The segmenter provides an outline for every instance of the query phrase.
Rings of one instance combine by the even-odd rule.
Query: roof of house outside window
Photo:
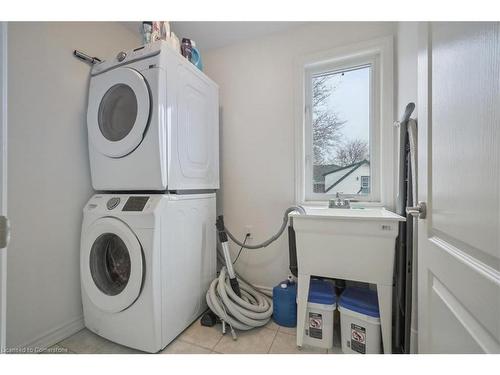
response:
[[[369,161],[365,159],[359,162],[354,163],[350,165],[342,167],[324,174],[322,175],[325,176],[331,174],[331,173],[340,171],[345,170],[346,172],[342,177],[337,180],[337,181],[327,188],[325,188],[325,192],[327,192],[337,185],[351,174],[360,167],[365,164],[369,164]]]
[[[335,164],[330,164],[326,165],[314,165],[313,168],[313,181],[319,183],[324,183],[324,176],[337,170],[342,167]]]

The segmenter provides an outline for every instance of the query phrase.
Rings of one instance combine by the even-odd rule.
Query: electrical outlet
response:
[[[253,239],[253,226],[251,225],[246,225],[245,227],[245,231],[244,235],[246,236],[248,234],[250,235],[247,237],[247,241]]]

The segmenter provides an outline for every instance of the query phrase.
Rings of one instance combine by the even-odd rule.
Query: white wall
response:
[[[294,101],[293,86],[295,81],[294,72],[294,60],[300,56],[331,49],[340,46],[394,34],[397,26],[392,23],[353,23],[330,22],[310,24],[268,36],[205,52],[203,57],[206,73],[220,85],[221,123],[221,176],[222,188],[219,195],[219,207],[224,213],[227,225],[236,234],[243,238],[246,225],[250,225],[254,243],[267,238],[277,230],[281,223],[283,210],[294,203]],[[273,286],[288,275],[288,255],[287,236],[283,235],[277,242],[263,250],[246,250],[239,259],[236,268],[243,276],[260,285]]]
[[[7,57],[7,24],[4,22],[0,22],[0,215],[7,216],[6,187],[6,168],[7,164],[6,161],[7,151],[6,147],[7,143],[6,137],[7,123],[7,71],[6,67]],[[6,317],[6,283],[7,277],[6,270],[7,261],[5,249],[0,249],[0,353],[5,349],[6,331],[5,319]]]
[[[80,325],[82,313],[79,274],[79,245],[83,206],[92,193],[87,151],[86,110],[89,67],[72,56],[73,49],[79,49],[99,57],[111,57],[122,49],[130,49],[140,44],[140,35],[118,23],[10,23],[8,29],[9,41],[9,79],[8,192],[9,215],[12,225],[12,238],[8,255],[7,330],[7,347],[29,344],[39,344],[41,339],[49,334],[48,342],[56,340],[58,335],[64,335],[65,329],[73,330]]]
[[[418,22],[399,22],[398,25],[396,49],[397,63],[396,62],[397,70],[397,110],[398,120],[403,113],[405,106],[410,102],[417,104],[417,65],[418,43]],[[417,109],[414,110],[413,117],[416,117]]]

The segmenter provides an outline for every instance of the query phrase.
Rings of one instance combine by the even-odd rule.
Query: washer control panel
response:
[[[90,199],[85,208],[85,212],[98,211],[105,215],[113,214],[116,215],[120,215],[121,213],[134,215],[154,212],[163,198],[162,194],[149,195],[135,194],[131,195],[125,194],[96,194]]]
[[[123,51],[122,51],[117,54],[116,58],[118,62],[122,62],[127,56],[127,53]]]
[[[123,211],[134,211],[141,212],[144,208],[149,198],[148,196],[133,196],[128,198],[122,210]]]
[[[108,210],[112,210],[118,206],[120,202],[121,201],[119,197],[112,197],[107,201],[106,206]]]

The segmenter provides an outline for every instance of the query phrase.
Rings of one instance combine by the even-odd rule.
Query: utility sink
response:
[[[384,352],[391,353],[391,338],[392,288],[395,248],[395,240],[398,234],[399,222],[405,221],[405,218],[381,207],[359,208],[337,208],[305,207],[306,214],[290,213],[296,235],[298,278],[298,308],[297,345],[302,346],[304,336],[309,328],[305,317],[310,276],[319,276],[371,283],[377,285],[382,332]]]
[[[392,283],[393,262],[395,249],[395,240],[398,234],[398,223],[405,220],[405,218],[381,207],[359,209],[355,208],[342,209],[338,208],[305,207],[306,215],[294,212],[290,214],[296,234],[297,258],[299,271],[311,268],[315,271],[310,274],[320,274],[315,272],[324,272],[329,273],[334,266],[337,278],[360,281],[369,278],[372,283],[381,282]]]

